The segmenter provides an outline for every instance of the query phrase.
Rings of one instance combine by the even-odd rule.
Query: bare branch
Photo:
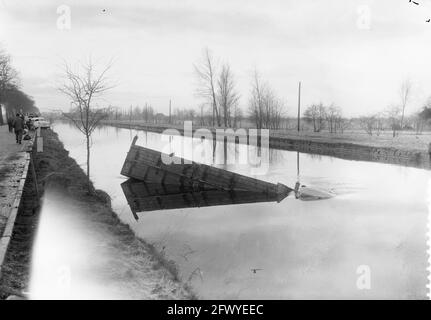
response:
[[[87,169],[88,187],[90,193],[93,190],[90,181],[90,159],[91,137],[92,133],[102,120],[108,116],[108,109],[104,108],[98,108],[93,106],[93,100],[112,88],[107,82],[107,73],[113,64],[109,64],[98,74],[90,58],[86,64],[81,64],[79,70],[75,72],[66,62],[64,68],[65,81],[63,85],[57,89],[71,99],[71,105],[75,106],[70,113],[63,112],[63,116],[70,120],[86,137],[87,147]]]

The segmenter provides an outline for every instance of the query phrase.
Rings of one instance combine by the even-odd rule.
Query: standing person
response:
[[[17,113],[15,118],[13,122],[13,127],[15,132],[16,138],[16,143],[17,143],[21,144],[23,131],[24,129],[24,121],[22,117],[21,117],[19,113]]]
[[[9,116],[7,119],[7,121],[10,134],[11,133],[13,132],[13,121],[12,117]]]

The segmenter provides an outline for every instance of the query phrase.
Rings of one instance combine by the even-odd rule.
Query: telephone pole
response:
[[[297,125],[297,129],[299,133],[300,130],[300,110],[301,94],[301,81],[299,82],[298,95],[298,112]]]

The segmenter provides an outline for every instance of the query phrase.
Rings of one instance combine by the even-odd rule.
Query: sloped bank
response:
[[[376,162],[399,165],[424,169],[431,169],[431,158],[429,152],[418,150],[414,150],[400,149],[392,147],[382,147],[365,145],[361,145],[353,143],[344,143],[338,142],[302,140],[291,139],[282,137],[270,137],[269,145],[272,148],[282,149],[290,151],[296,151],[306,153],[337,157],[342,159],[363,161]]]
[[[2,250],[7,249],[7,251],[2,253],[4,258],[1,268],[0,283],[0,299],[5,299],[11,296],[23,296],[28,286],[30,270],[30,260],[33,241],[38,219],[38,205],[39,197],[36,191],[34,181],[34,177],[28,168],[30,164],[28,160],[23,173],[16,199],[9,216],[7,230],[2,237],[7,239],[7,244],[2,247]],[[30,152],[27,157],[30,159]]]
[[[98,190],[93,194],[89,194],[86,190],[86,176],[84,172],[60,142],[57,134],[51,130],[43,130],[44,150],[35,156],[35,162],[39,192],[49,192],[54,190],[57,195],[61,195],[67,203],[72,203],[82,216],[88,218],[88,223],[92,224],[98,228],[104,236],[103,240],[104,250],[122,254],[113,263],[103,270],[105,278],[113,276],[118,283],[124,278],[127,283],[134,283],[130,291],[134,292],[132,298],[143,299],[189,299],[195,297],[189,288],[179,281],[175,264],[156,251],[153,246],[136,237],[131,229],[119,219],[111,207],[109,197],[102,191]],[[28,240],[25,250],[19,246],[10,252],[8,262],[9,272],[2,280],[2,297],[12,294],[18,295],[28,288],[28,269],[30,252],[29,243],[33,242]],[[13,272],[14,266],[20,266],[23,261],[14,259],[17,254],[26,256],[26,272],[18,273]],[[127,260],[128,256],[133,260],[129,267]],[[116,269],[117,265],[121,266],[120,275]],[[20,244],[20,237],[16,237],[16,243]],[[34,228],[34,223],[29,227]]]

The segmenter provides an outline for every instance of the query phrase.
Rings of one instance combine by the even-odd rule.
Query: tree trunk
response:
[[[92,189],[90,177],[90,136],[88,135],[86,135],[86,139],[87,155],[87,184],[88,192],[91,193],[92,193]]]
[[[227,107],[225,103],[224,105],[224,126],[227,127],[227,119],[228,121],[227,116]]]
[[[214,128],[215,124],[215,108],[213,103],[213,108],[212,121],[212,125]]]
[[[219,127],[221,126],[220,117],[217,105],[215,93],[213,93],[213,110],[215,111],[215,115],[217,122],[217,126]],[[214,125],[214,120],[213,121],[213,127]],[[214,119],[214,114],[213,113],[213,117]]]

